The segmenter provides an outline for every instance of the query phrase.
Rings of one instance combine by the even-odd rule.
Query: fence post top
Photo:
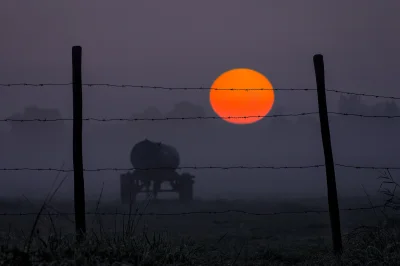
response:
[[[319,60],[323,59],[323,55],[321,54],[315,54],[313,57],[314,60]]]

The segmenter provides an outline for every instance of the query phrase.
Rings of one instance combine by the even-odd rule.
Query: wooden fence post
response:
[[[335,254],[340,254],[342,251],[342,244],[340,220],[338,201],[335,177],[335,173],[331,142],[327,108],[325,89],[325,85],[324,66],[323,57],[320,53],[316,55],[314,55],[313,60],[315,71],[317,88],[320,123],[322,138],[324,152],[326,173],[327,182],[328,198],[329,210],[332,234],[333,247]]]
[[[84,183],[83,166],[82,143],[82,75],[81,71],[82,57],[82,49],[79,45],[72,48],[72,65],[73,69],[72,73],[73,85],[73,155],[74,177],[74,205],[75,213],[76,235],[78,241],[82,240],[86,232],[85,211],[85,194]]]

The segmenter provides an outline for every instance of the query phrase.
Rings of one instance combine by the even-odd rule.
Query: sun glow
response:
[[[210,103],[215,113],[229,123],[238,124],[249,124],[257,122],[267,115],[271,110],[275,100],[273,88],[269,80],[263,75],[257,71],[245,68],[239,68],[237,69],[233,69],[223,73],[213,83],[210,90]]]

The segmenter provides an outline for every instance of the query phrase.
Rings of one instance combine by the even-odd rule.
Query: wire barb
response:
[[[159,170],[181,170],[188,169],[195,170],[216,169],[220,170],[241,169],[247,170],[258,169],[299,169],[316,168],[323,167],[323,164],[316,165],[296,166],[246,166],[242,165],[226,166],[184,166],[175,168],[165,167],[140,168],[104,168],[84,169],[84,172],[91,172],[114,171],[129,171],[138,170],[142,171]],[[66,172],[72,172],[75,170],[71,169],[45,168],[30,168],[25,167],[21,168],[0,168],[0,171],[45,171]]]
[[[91,87],[102,87],[125,88],[149,89],[173,91],[174,90],[182,90],[186,91],[190,90],[207,91],[211,90],[224,91],[260,91],[264,90],[285,91],[314,91],[317,89],[310,89],[306,88],[304,89],[284,88],[219,88],[197,87],[176,87],[154,86],[144,85],[122,84],[98,83],[82,83],[82,86]],[[38,84],[32,83],[4,83],[0,85],[2,87],[28,86],[36,87],[53,86],[70,86],[74,83],[36,83]]]
[[[126,121],[130,122],[139,121],[158,121],[181,120],[209,120],[232,119],[242,119],[255,118],[288,117],[306,116],[309,115],[318,114],[318,112],[302,112],[304,113],[284,114],[280,114],[264,116],[260,115],[248,116],[222,116],[224,117],[216,116],[207,116],[185,117],[175,117],[153,118],[84,118],[81,120],[86,121],[106,122],[119,121]],[[22,119],[11,119],[8,118],[4,119],[0,119],[0,122],[45,122],[68,121],[73,121],[73,118],[58,118],[54,119],[44,118]]]
[[[231,213],[235,213],[256,216],[264,216],[285,215],[308,214],[312,213],[319,214],[325,213],[329,213],[329,210],[315,210],[293,211],[271,212],[266,213],[262,213],[250,212],[242,210],[224,210],[222,211],[194,211],[188,212],[166,213],[158,213],[154,212],[140,213],[107,212],[87,212],[84,214],[89,215],[114,216],[174,216],[197,215],[213,215]],[[379,205],[375,206],[368,207],[350,208],[345,208],[339,210],[341,211],[356,211],[369,210],[377,208],[381,208],[386,207],[383,205]],[[20,216],[37,215],[37,213],[0,213],[0,216]],[[47,213],[44,215],[57,216],[63,216],[74,215],[75,213],[71,212],[69,213],[55,212],[53,213]]]
[[[125,88],[152,89],[159,90],[165,90],[170,91],[175,90],[194,91],[192,90],[205,91],[211,90],[234,91],[258,91],[263,90],[286,91],[316,91],[316,89],[308,88],[297,89],[291,88],[218,88],[196,87],[176,87],[154,86],[145,85],[125,84],[97,83],[82,83],[82,86],[91,87],[102,87]],[[30,86],[33,87],[58,86],[70,86],[74,84],[70,82],[68,83],[1,83],[0,87]],[[400,100],[400,97],[378,95],[372,94],[351,92],[342,90],[334,89],[328,89],[325,91],[335,93],[368,97],[389,99],[396,100]]]
[[[314,115],[320,113],[315,111],[316,112],[307,112],[287,114],[279,114],[263,116],[262,115],[246,116],[206,116],[184,117],[174,117],[152,118],[83,118],[82,121],[107,122],[124,121],[128,122],[149,121],[159,121],[182,120],[210,120],[233,119],[263,118],[295,117]],[[69,121],[73,121],[73,118],[57,118],[53,119],[49,118],[42,118],[22,119],[18,119],[6,118],[4,119],[0,119],[0,122],[48,122]],[[351,116],[365,118],[400,118],[400,115],[367,115],[351,113],[335,112],[328,112],[328,114],[338,115],[343,116]]]
[[[102,168],[84,169],[84,172],[91,172],[114,171],[131,171],[138,170],[142,171],[163,170],[182,170],[186,169],[197,170],[226,170],[241,169],[245,170],[266,169],[276,170],[283,169],[307,169],[324,167],[326,164],[317,164],[313,165],[291,166],[265,166],[261,165],[253,166],[238,165],[226,166],[184,166],[175,168],[165,167],[139,168],[114,168],[112,167]],[[73,169],[44,168],[34,168],[22,167],[20,168],[0,168],[0,171],[42,171],[65,172],[73,172]],[[335,166],[346,168],[360,169],[381,170],[400,170],[400,167],[380,166],[369,166],[349,165],[337,163],[336,162]]]

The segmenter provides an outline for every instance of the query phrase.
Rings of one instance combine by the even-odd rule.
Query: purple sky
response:
[[[397,91],[400,77],[400,0],[279,0],[207,0],[199,1],[175,0],[143,1],[79,0],[51,1],[38,0],[32,1],[0,0],[0,83],[56,83],[71,82],[71,49],[73,45],[83,46],[83,83],[109,83],[183,87],[210,87],[215,78],[228,69],[239,67],[253,68],[267,76],[275,88],[316,88],[312,58],[317,52],[325,55],[326,87],[350,91],[400,96]],[[135,125],[130,128],[104,130],[90,129],[85,125],[85,153],[84,163],[87,168],[129,166],[128,155],[132,144],[151,133],[158,134],[155,138],[177,146],[182,155],[184,165],[225,165],[246,164],[246,159],[253,164],[282,165],[320,164],[322,157],[319,128],[314,125],[294,130],[262,123],[259,127],[225,127],[216,131],[213,126],[201,132],[191,126],[177,130],[169,126],[169,136],[163,128],[143,133]],[[150,106],[156,106],[164,113],[178,102],[185,99],[201,105],[212,115],[207,92],[159,91],[142,89],[84,88],[84,117],[128,117]],[[377,120],[366,131],[366,120],[356,120],[355,125],[364,131],[332,126],[334,144],[338,162],[365,165],[379,159],[376,164],[389,164],[398,158],[398,142],[392,143],[398,131],[385,132]],[[59,108],[65,117],[72,117],[72,91],[71,87],[21,88],[0,88],[0,118],[22,111],[25,105],[35,104],[41,107]],[[37,167],[59,167],[63,159],[71,161],[70,138],[65,143],[66,151],[55,154],[51,148],[47,158],[44,152],[34,160],[23,143],[18,147],[5,139],[1,164],[12,163],[22,167],[29,163]],[[218,174],[218,178],[237,181],[237,191],[248,185],[248,190],[265,187],[286,193],[286,171],[280,176],[262,171],[252,173],[263,182],[252,184],[244,181],[242,172],[224,172]],[[316,91],[276,93],[276,105],[284,108],[283,113],[317,111]],[[110,180],[116,194],[119,187],[115,180],[116,174],[86,174],[88,182],[88,193],[98,193],[101,178]],[[311,175],[300,173],[305,178],[291,188],[299,192],[299,187],[325,186],[324,169]],[[363,193],[357,180],[347,178],[354,173],[345,175],[338,170],[338,186],[347,187],[351,182]],[[209,172],[199,172],[198,191],[209,191]],[[34,180],[31,172],[27,172],[19,179],[9,176],[16,188],[32,186],[19,180]],[[337,95],[328,93],[329,109],[333,109]],[[221,180],[220,187],[213,187],[217,192],[226,185]],[[298,180],[298,172],[291,172],[294,181]],[[246,142],[238,142],[237,138],[246,138]],[[375,138],[379,134],[386,134],[384,138]],[[12,191],[8,183],[4,190]],[[276,179],[262,179],[266,176]],[[21,194],[22,189],[14,193]]]
[[[245,67],[256,69],[266,75],[276,88],[300,88],[315,87],[312,57],[314,53],[323,53],[325,57],[327,87],[381,94],[396,95],[400,76],[400,34],[400,0],[375,1],[369,0],[349,1],[345,0],[327,1],[316,0],[288,1],[249,0],[189,1],[107,1],[103,0],[89,1],[74,0],[64,1],[31,1],[3,0],[0,4],[0,82],[69,82],[71,78],[71,46],[80,44],[83,48],[84,82],[100,82],[176,86],[209,86],[220,73],[230,68]],[[167,110],[178,100],[187,99],[209,108],[207,93],[195,92],[147,92],[142,90],[101,89],[95,88],[85,93],[85,113],[89,116],[125,116],[151,105]],[[34,103],[47,107],[59,107],[67,117],[71,115],[71,92],[69,88],[26,88],[1,89],[1,112],[4,116],[19,110],[25,105]],[[306,112],[316,108],[316,95],[304,94],[303,98],[292,94],[284,94],[276,102],[289,110],[297,107]]]

